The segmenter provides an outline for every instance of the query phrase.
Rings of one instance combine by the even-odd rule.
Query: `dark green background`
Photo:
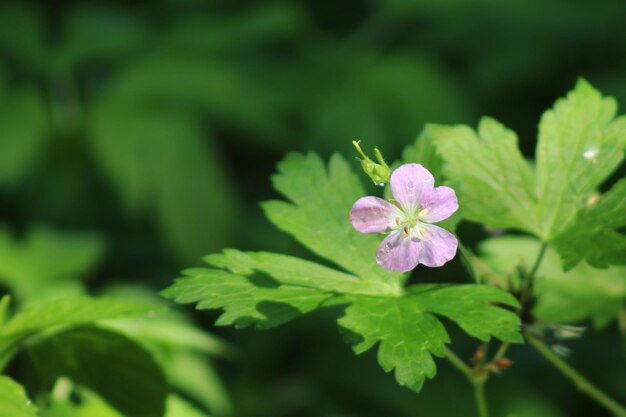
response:
[[[0,221],[18,236],[37,223],[68,231],[93,231],[106,241],[107,255],[88,281],[95,291],[114,282],[141,282],[158,291],[168,285],[181,268],[199,263],[199,256],[227,247],[270,250],[308,256],[293,240],[272,229],[257,206],[259,201],[276,197],[268,178],[285,152],[313,150],[326,156],[338,151],[352,158],[351,140],[360,139],[367,150],[377,145],[390,160],[396,159],[427,122],[475,124],[481,114],[491,115],[517,131],[524,154],[532,157],[538,117],[582,75],[602,91],[626,103],[626,3],[616,0],[590,1],[402,0],[378,1],[161,1],[150,2],[4,1],[0,6]],[[332,310],[302,318],[277,330],[262,332],[212,328],[215,312],[198,313],[198,321],[239,348],[241,355],[218,363],[239,417],[470,416],[474,414],[470,386],[443,361],[437,378],[416,395],[400,387],[377,366],[373,352],[356,358],[342,341],[333,319],[342,311]],[[516,364],[501,377],[494,378],[487,387],[495,416],[607,416],[525,347],[514,347],[510,353]],[[613,327],[572,344],[571,361],[611,394],[626,400],[623,361]],[[441,270],[417,269],[413,278],[420,281],[464,281],[464,273],[457,261]],[[475,344],[451,328],[455,345],[465,358],[472,355]],[[460,236],[472,245],[484,235],[479,226],[463,224]]]

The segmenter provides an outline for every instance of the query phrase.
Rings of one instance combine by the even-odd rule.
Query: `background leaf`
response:
[[[110,404],[128,417],[162,417],[164,413],[166,396],[169,391],[163,374],[158,365],[146,351],[126,337],[112,331],[89,326],[67,330],[49,337],[29,349],[28,355],[39,377],[38,386],[44,389],[51,386],[52,382],[59,376],[67,376],[75,382],[96,391]]]
[[[74,326],[84,324],[88,324],[102,320],[131,316],[145,316],[154,311],[154,307],[133,302],[102,298],[96,299],[85,297],[79,297],[52,301],[48,303],[39,303],[13,316],[0,330],[0,341],[13,341],[61,326]]]
[[[560,258],[556,251],[549,248],[546,253],[537,273],[536,290],[538,299],[532,313],[543,321],[554,323],[571,324],[592,320],[599,328],[615,320],[626,301],[626,267],[613,267],[606,269],[597,269],[582,263],[564,273],[562,269]],[[507,286],[507,281],[511,282],[514,289],[519,286],[519,269],[526,271],[530,269],[540,249],[540,242],[534,238],[517,236],[509,236],[488,239],[480,244],[480,259],[492,268],[502,280],[501,286]]]
[[[80,232],[62,232],[52,229],[41,227],[33,227],[23,239],[14,238],[7,230],[0,230],[0,282],[13,290],[18,300],[23,303],[28,303],[37,300],[49,300],[60,297],[82,294],[82,287],[77,283],[78,278],[88,273],[101,259],[104,249],[104,241],[98,236],[90,233]]]

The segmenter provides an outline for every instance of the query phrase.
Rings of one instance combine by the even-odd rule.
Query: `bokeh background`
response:
[[[518,132],[524,154],[532,157],[539,115],[583,76],[602,91],[626,103],[626,4],[620,0],[577,1],[407,0],[209,1],[191,0],[121,1],[3,1],[0,5],[0,219],[4,239],[27,242],[33,230],[47,230],[58,238],[94,248],[92,272],[83,275],[92,294],[118,284],[142,286],[155,292],[167,286],[183,267],[200,264],[200,256],[228,247],[269,250],[308,256],[291,238],[275,231],[263,217],[257,202],[277,197],[268,180],[276,164],[288,151],[314,151],[326,156],[336,152],[355,157],[349,141],[360,138],[365,148],[379,147],[390,160],[396,159],[427,122],[475,124],[482,114],[493,116]],[[213,413],[240,417],[473,416],[470,386],[443,361],[438,376],[417,395],[404,389],[379,368],[372,352],[356,358],[336,330],[336,310],[316,313],[269,332],[213,328],[216,313],[187,311],[200,326],[227,341],[237,353],[211,362],[225,388],[224,405]],[[537,417],[606,416],[530,351],[520,347],[512,349],[513,368],[487,385],[495,416]],[[570,361],[612,394],[625,396],[624,363],[613,328],[571,343]],[[453,264],[444,271],[416,270],[416,279],[427,281],[464,281],[462,267]],[[464,357],[471,357],[475,344],[451,328],[453,340]],[[479,227],[463,224],[460,236],[473,245],[485,234]]]

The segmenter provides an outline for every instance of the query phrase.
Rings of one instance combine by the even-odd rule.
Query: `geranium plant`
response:
[[[535,349],[586,394],[615,415],[626,416],[626,408],[573,369],[552,342],[563,335],[580,335],[573,323],[589,318],[602,327],[624,316],[626,292],[626,260],[626,179],[618,179],[606,193],[599,189],[622,163],[626,146],[626,117],[617,116],[617,103],[582,80],[541,117],[535,161],[524,159],[515,133],[491,118],[482,118],[476,131],[468,126],[429,125],[391,170],[377,150],[377,163],[366,157],[357,144],[365,171],[377,185],[388,185],[384,195],[369,197],[348,161],[335,154],[327,164],[316,154],[288,154],[272,181],[285,200],[264,202],[262,207],[270,221],[334,267],[282,254],[228,249],[204,258],[209,267],[190,269],[162,294],[180,303],[196,303],[198,309],[223,309],[216,324],[268,329],[327,306],[344,305],[338,324],[357,354],[376,347],[378,361],[385,371],[394,371],[397,383],[418,392],[427,378],[435,378],[437,357],[449,360],[474,385],[478,415],[488,416],[484,385],[493,373],[503,373],[512,363],[506,356],[511,344],[525,344]],[[457,255],[466,267],[469,283],[427,283],[420,280],[421,267],[442,267]],[[504,236],[488,237],[475,253],[466,248],[455,232],[460,220],[477,223]],[[441,318],[447,318],[476,340],[476,355],[469,362],[456,355],[450,346],[451,340]],[[499,345],[491,356],[486,349],[489,342]]]

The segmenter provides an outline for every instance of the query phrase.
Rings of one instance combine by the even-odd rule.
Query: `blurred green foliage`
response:
[[[315,150],[326,156],[335,151],[354,156],[350,141],[359,138],[368,149],[376,145],[393,161],[426,123],[466,123],[474,126],[478,115],[491,114],[519,133],[522,152],[532,155],[538,115],[583,75],[595,86],[626,104],[626,44],[623,33],[626,9],[620,0],[566,2],[562,0],[498,2],[494,0],[366,1],[237,1],[161,0],[153,2],[90,1],[58,1],[4,1],[0,6],[0,220],[4,225],[0,240],[0,286],[15,293],[22,308],[32,299],[52,301],[62,295],[106,292],[112,282],[129,281],[156,289],[163,288],[183,264],[198,263],[200,256],[230,246],[303,254],[289,239],[272,230],[256,203],[273,195],[268,178],[285,152]],[[322,312],[266,334],[220,332],[243,350],[234,361],[219,363],[238,416],[464,416],[472,403],[461,380],[442,366],[442,375],[418,397],[404,391],[378,369],[372,354],[364,360],[353,358],[347,347],[338,351],[335,332]],[[167,377],[186,397],[171,397],[166,405],[177,416],[196,416],[192,403],[227,416],[230,406],[206,354],[216,352],[186,319],[172,318],[141,328],[141,339],[162,363]],[[535,367],[512,370],[493,391],[495,411],[523,416],[602,415],[586,400],[577,396],[538,361]],[[575,342],[571,359],[581,369],[622,397],[626,396],[621,367],[594,358],[614,358],[623,364],[613,333],[604,332],[594,341]],[[95,393],[83,389],[80,407],[57,401],[50,415],[62,416],[70,405],[77,416],[115,416]],[[471,244],[485,236],[481,229],[461,224],[460,236]],[[180,350],[175,340],[154,340],[161,325],[186,342]],[[438,281],[441,272],[419,269],[419,281]],[[531,381],[542,380],[548,387],[539,391]],[[458,263],[445,271],[462,276]],[[137,299],[135,291],[125,287],[119,291]],[[55,225],[56,233],[37,225]],[[77,230],[90,230],[90,234],[67,234]],[[414,152],[430,156],[428,147]],[[470,342],[464,356],[473,354]]]

